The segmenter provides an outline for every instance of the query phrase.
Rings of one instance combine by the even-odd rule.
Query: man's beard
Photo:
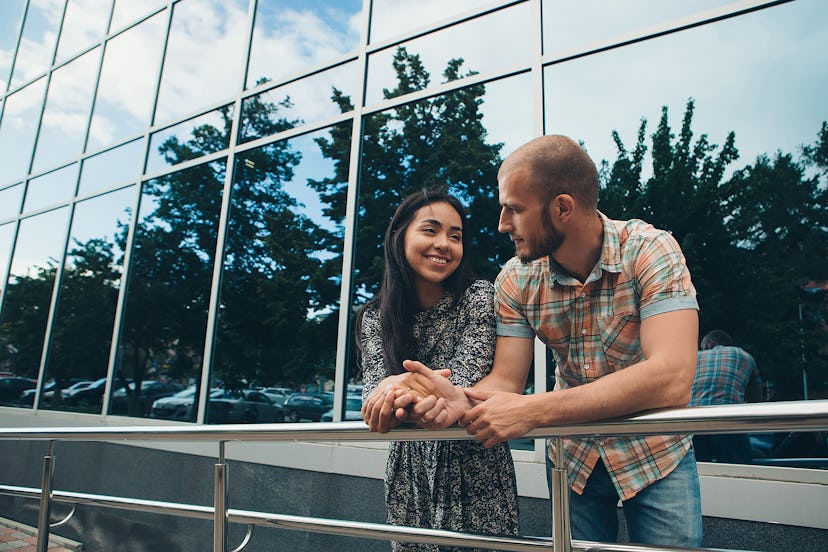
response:
[[[545,209],[541,218],[543,234],[539,236],[528,236],[524,238],[524,243],[527,247],[528,251],[524,254],[519,253],[516,248],[516,255],[522,263],[528,263],[554,253],[564,240],[565,236],[556,230],[552,224],[551,220],[547,213],[547,209]]]

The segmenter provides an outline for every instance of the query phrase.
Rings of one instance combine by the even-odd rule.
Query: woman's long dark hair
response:
[[[412,358],[413,346],[412,329],[415,315],[420,309],[415,286],[415,275],[405,257],[405,234],[419,208],[436,203],[447,203],[459,213],[464,229],[462,233],[463,256],[457,268],[443,283],[443,289],[452,293],[457,301],[475,278],[467,260],[470,235],[465,231],[467,216],[465,209],[457,199],[441,189],[424,189],[406,197],[398,207],[386,231],[384,241],[384,255],[385,265],[381,286],[378,293],[358,312],[355,327],[358,355],[359,360],[362,356],[362,345],[360,335],[363,315],[366,308],[373,305],[378,309],[384,361],[387,375],[399,374],[405,371],[402,366],[403,360]]]

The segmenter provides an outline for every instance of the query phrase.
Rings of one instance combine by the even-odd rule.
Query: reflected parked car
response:
[[[18,377],[4,377],[0,379],[0,402],[19,404],[20,397],[23,391],[35,388],[37,384],[36,380]]]
[[[264,423],[283,422],[285,417],[281,406],[277,404],[264,393],[257,390],[232,390],[218,396],[211,396],[208,409],[207,423],[219,424],[224,423]]]
[[[363,402],[361,396],[355,395],[351,396],[347,396],[345,400],[345,415],[342,421],[349,421],[362,420],[361,410]],[[322,415],[321,420],[323,422],[329,422],[333,421],[333,416],[334,410],[331,409]]]
[[[40,403],[40,407],[53,405],[56,382],[52,381],[44,386],[41,393]],[[94,381],[88,381],[77,378],[71,378],[65,381],[66,389],[61,389],[61,397],[64,397],[67,390],[81,388],[90,385]],[[25,390],[20,397],[20,403],[30,406],[33,406],[36,393],[36,388]]]
[[[267,387],[259,390],[263,393],[275,403],[281,406],[293,392],[291,389],[279,387]]]
[[[293,422],[297,422],[303,420],[320,421],[323,414],[333,407],[333,394],[329,393],[298,393],[290,396],[285,402],[283,406],[286,420]]]
[[[90,385],[74,390],[63,395],[63,399],[64,403],[70,406],[76,406],[81,408],[100,407],[102,403],[102,400],[106,385],[107,378],[103,377],[95,381]],[[112,387],[113,393],[122,388],[125,382],[117,378]]]
[[[154,418],[183,421],[193,421],[195,418],[195,413],[193,409],[196,387],[189,387],[173,395],[153,401],[150,417]],[[224,393],[224,389],[212,389],[211,396],[219,396]]]
[[[110,410],[112,414],[137,415],[144,416],[149,415],[153,404],[157,400],[165,397],[169,397],[181,391],[184,387],[177,383],[154,380],[150,380],[141,382],[141,389],[137,396],[132,400],[137,400],[137,411],[130,412],[129,408],[130,394],[135,395],[135,382],[129,383],[129,395],[126,387],[123,387],[115,391],[112,395]]]

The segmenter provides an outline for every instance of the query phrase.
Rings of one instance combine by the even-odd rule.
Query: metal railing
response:
[[[50,528],[67,523],[78,504],[213,520],[213,552],[227,552],[226,531],[228,523],[248,524],[244,541],[231,552],[240,552],[250,542],[255,525],[355,537],[513,551],[552,550],[556,552],[585,551],[620,552],[640,552],[676,549],[649,545],[618,544],[571,540],[569,528],[569,491],[567,471],[558,467],[552,473],[552,504],[553,538],[480,535],[440,530],[239,510],[227,508],[228,470],[224,451],[226,442],[301,441],[381,441],[466,440],[472,438],[460,428],[436,431],[398,428],[387,434],[370,433],[362,422],[234,425],[208,426],[29,428],[0,428],[0,440],[47,440],[48,448],[43,460],[41,489],[0,485],[0,494],[39,499],[37,552],[47,552]],[[214,507],[155,501],[53,490],[55,458],[53,442],[58,441],[213,441],[219,444],[218,462],[214,467]],[[672,409],[609,420],[532,430],[526,437],[546,437],[555,439],[577,436],[596,436],[743,433],[783,431],[816,431],[828,429],[828,400],[818,400]],[[49,525],[52,502],[72,503],[72,510],[63,520]],[[564,466],[559,455],[554,465]]]

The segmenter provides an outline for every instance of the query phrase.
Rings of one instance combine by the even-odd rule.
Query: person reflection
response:
[[[471,386],[490,372],[496,343],[492,282],[474,279],[464,256],[469,237],[464,231],[466,213],[457,199],[441,191],[425,190],[406,197],[397,209],[385,233],[384,248],[385,265],[381,287],[376,297],[359,312],[355,326],[364,384],[362,416],[372,431],[386,432],[406,419],[404,410],[394,416],[391,405],[398,395],[414,392],[429,394],[403,366],[403,360],[414,359],[426,363],[457,386]],[[488,449],[473,441],[391,442],[386,469],[385,494],[388,523],[392,524],[487,534],[518,534],[518,518],[515,474],[508,443]],[[434,545],[392,542],[393,551],[432,551],[453,549]]]
[[[734,346],[731,336],[722,330],[713,330],[705,335],[701,341],[697,361],[697,369],[692,392],[691,406],[734,404],[749,402],[757,402],[761,400],[761,380],[757,365],[753,357],[742,348]],[[701,461],[746,464],[752,463],[752,454],[749,439],[746,434],[726,434],[722,435],[696,435],[693,439],[697,460]]]

